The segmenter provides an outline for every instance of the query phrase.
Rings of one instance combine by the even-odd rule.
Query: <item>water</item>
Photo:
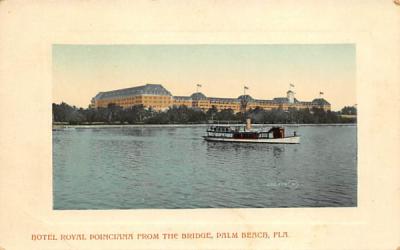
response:
[[[201,137],[204,133],[206,127],[142,127],[61,129],[53,131],[53,181],[54,209],[88,209],[189,208],[248,208],[293,207],[348,207],[357,206],[357,151],[356,126],[309,126],[287,127],[287,133],[292,133],[294,128],[301,136],[301,144],[293,145],[283,145],[206,142]]]

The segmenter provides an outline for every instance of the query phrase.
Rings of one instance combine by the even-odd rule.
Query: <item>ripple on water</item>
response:
[[[146,208],[166,208],[289,207],[348,207],[357,205],[357,156],[356,126],[301,126],[288,128],[289,135],[295,127],[302,136],[302,142],[298,145],[245,144],[206,142],[201,137],[204,132],[204,127],[152,127],[92,128],[69,130],[53,130],[53,161],[54,209],[123,209]]]

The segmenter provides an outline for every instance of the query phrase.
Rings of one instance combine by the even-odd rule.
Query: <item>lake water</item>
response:
[[[304,126],[285,127],[288,134],[295,130],[301,135],[301,144],[291,145],[252,144],[207,142],[202,139],[205,130],[205,126],[175,127],[145,127],[91,128],[72,128],[53,130],[53,209],[128,209],[151,208],[169,209],[180,208],[260,208],[283,207],[348,207],[357,206],[357,126]]]

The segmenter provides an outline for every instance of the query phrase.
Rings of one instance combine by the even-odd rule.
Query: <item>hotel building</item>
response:
[[[199,92],[194,93],[190,96],[174,96],[160,84],[148,84],[140,86],[104,92],[99,92],[91,101],[90,107],[94,108],[105,107],[112,103],[119,106],[126,108],[138,105],[142,105],[146,108],[151,108],[154,110],[161,111],[173,106],[185,106],[206,111],[214,106],[218,110],[231,109],[235,112],[242,112],[249,109],[261,108],[265,110],[278,109],[288,110],[289,108],[302,109],[320,108],[326,111],[331,109],[331,104],[322,98],[317,98],[311,101],[300,101],[295,98],[294,92],[290,90],[286,92],[286,97],[278,97],[271,100],[255,99],[248,95],[242,95],[237,98],[229,98],[207,97],[203,93]]]

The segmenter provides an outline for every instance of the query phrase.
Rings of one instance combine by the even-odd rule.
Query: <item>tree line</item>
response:
[[[123,108],[114,104],[110,104],[106,107],[102,108],[89,108],[85,109],[71,106],[63,102],[59,104],[52,103],[53,123],[62,123],[74,125],[83,124],[187,124],[206,123],[210,121],[217,121],[244,122],[246,118],[251,118],[253,123],[266,124],[292,123],[307,124],[332,123],[356,123],[356,117],[341,116],[344,114],[356,114],[356,107],[344,107],[340,112],[328,111],[317,108],[299,110],[295,109],[284,110],[280,109],[265,110],[260,108],[251,109],[244,113],[236,113],[231,109],[227,109],[218,111],[214,106],[205,112],[201,110],[191,108],[184,106],[174,106],[169,108],[165,111],[156,111],[150,108],[146,108],[140,105],[127,108]]]

